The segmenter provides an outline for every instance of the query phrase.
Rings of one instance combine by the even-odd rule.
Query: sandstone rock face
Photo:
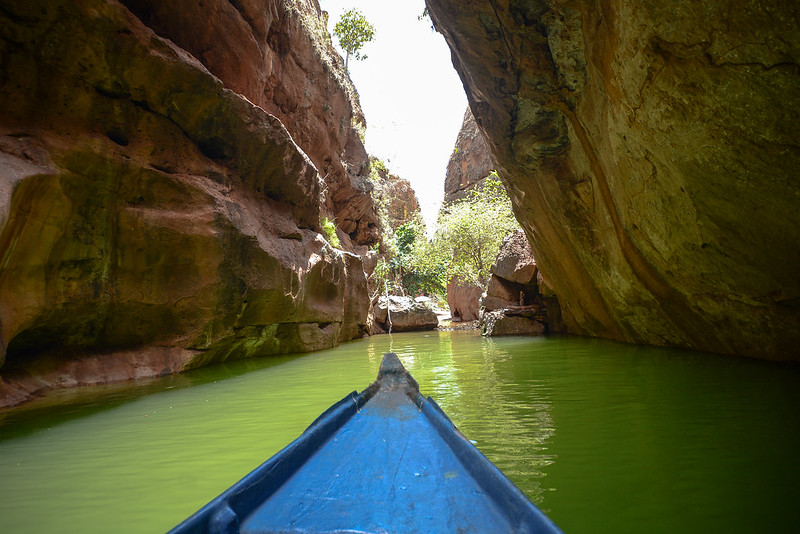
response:
[[[447,285],[447,301],[453,321],[473,321],[478,320],[480,309],[480,300],[483,293],[483,288],[477,284],[468,284],[457,278],[450,280]]]
[[[369,299],[360,257],[331,248],[318,232],[323,184],[313,162],[299,148],[281,121],[233,90],[185,50],[154,33],[114,0],[34,1],[4,4],[0,12],[0,261],[0,364],[0,405],[15,404],[46,388],[156,375],[232,358],[322,349],[367,333]],[[280,12],[275,3],[261,14]]]
[[[349,238],[342,240],[344,246],[360,252],[379,241],[378,218],[368,183],[368,157],[358,133],[366,125],[355,90],[336,51],[332,48],[317,0],[207,0],[203,2],[177,2],[158,0],[121,0],[124,4],[157,34],[171,40],[196,58],[226,86],[280,119],[286,126],[295,141],[307,154],[324,178],[324,209]]]
[[[491,274],[487,287],[486,295],[483,305],[490,310],[514,306],[524,306],[532,304],[540,304],[540,293],[538,287],[538,267],[525,233],[521,230],[517,230],[504,239],[503,243],[496,259],[490,270]]]
[[[390,227],[395,230],[400,226],[412,220],[420,218],[420,206],[416,194],[409,181],[389,172],[384,163],[376,158],[370,158],[370,173],[372,177],[371,186],[375,188],[372,195],[378,198],[378,202],[385,207],[385,219]]]
[[[495,167],[491,160],[491,154],[485,142],[483,134],[479,129],[470,108],[467,108],[456,142],[455,149],[448,162],[444,187],[444,201],[445,205],[466,196],[467,192],[482,185],[485,179]]]
[[[482,334],[488,336],[521,335],[530,335],[539,336],[544,334],[546,330],[545,324],[532,317],[511,314],[510,310],[502,309],[486,312],[482,318],[481,325]]]
[[[524,285],[537,285],[537,264],[526,236],[522,231],[516,231],[506,238],[491,269],[491,273],[497,278]]]
[[[797,360],[800,337],[800,198],[796,181],[800,167],[800,77],[797,72],[800,55],[800,8],[796,2],[765,3],[752,0],[732,4],[716,0],[676,3],[650,0],[491,2],[483,1],[427,0],[434,23],[450,45],[454,64],[467,89],[470,106],[490,148],[542,271],[559,297],[569,332],[640,343],[675,346],[773,359]]]
[[[530,246],[523,231],[519,230],[514,232],[505,239],[495,262],[491,268],[491,274],[486,291],[480,302],[482,309],[480,326],[484,335],[541,335],[548,331],[552,333],[559,333],[563,331],[558,300],[554,295],[544,296],[538,288],[539,271]]]
[[[420,216],[420,206],[416,194],[408,180],[389,174],[389,178],[385,186],[385,193],[387,197],[387,209],[389,222],[392,227],[396,228]]]
[[[410,297],[391,295],[380,297],[374,307],[374,318],[377,332],[400,332],[434,330],[438,325],[438,319],[434,311],[424,303],[416,302]]]

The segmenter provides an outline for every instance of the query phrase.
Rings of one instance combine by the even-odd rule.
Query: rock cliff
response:
[[[368,157],[360,137],[366,125],[356,91],[346,73],[340,57],[333,47],[317,0],[206,0],[202,2],[175,2],[160,0],[121,0],[124,4],[158,35],[169,39],[194,56],[226,86],[281,120],[297,143],[314,163],[325,181],[323,209],[346,236],[341,236],[345,249],[362,251],[380,240],[378,216],[370,194],[368,178]]]
[[[387,197],[387,209],[388,219],[392,228],[396,228],[406,223],[421,217],[420,212],[420,206],[416,194],[409,181],[391,174],[385,186],[385,192]]]
[[[781,360],[798,359],[800,335],[800,197],[797,180],[800,165],[800,77],[797,72],[800,55],[800,8],[796,2],[720,1],[673,2],[614,0],[599,3],[586,0],[481,1],[426,0],[434,23],[451,47],[453,62],[467,89],[469,103],[496,162],[541,269],[559,297],[570,332],[640,343],[666,345]]]
[[[491,154],[487,146],[482,133],[479,129],[470,108],[467,108],[455,145],[447,166],[444,187],[444,205],[463,198],[471,190],[482,185],[486,178],[495,167],[491,160]]]
[[[479,320],[480,315],[480,300],[483,294],[483,289],[480,284],[466,282],[457,276],[448,281],[446,288],[446,298],[453,322],[466,322]]]
[[[400,226],[410,221],[421,218],[420,207],[416,194],[409,181],[389,172],[382,160],[372,157],[370,161],[370,170],[375,190],[372,195],[378,199],[379,209],[385,209],[384,217],[386,224],[395,230]]]
[[[319,234],[321,213],[350,206],[343,189],[358,190],[362,148],[350,125],[360,117],[340,80],[310,47],[311,38],[300,19],[318,12],[317,4],[264,1],[185,3],[129,2],[132,12],[116,0],[32,0],[24,3],[1,0],[0,5],[0,359],[0,405],[13,405],[48,388],[158,375],[231,358],[321,349],[366,333],[369,301],[361,258],[332,248]],[[171,34],[169,21],[191,24]],[[187,16],[179,19],[160,18],[161,11]],[[352,226],[373,224],[354,215]],[[370,202],[356,201],[368,206],[358,213],[374,212]],[[298,70],[287,81],[289,65]]]

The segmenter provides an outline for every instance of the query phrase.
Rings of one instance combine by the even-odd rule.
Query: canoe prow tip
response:
[[[386,374],[402,374],[407,373],[407,371],[400,360],[396,353],[390,352],[384,354],[379,370],[379,376],[382,376]]]
[[[419,393],[419,387],[416,381],[406,369],[403,365],[396,353],[390,352],[384,354],[379,370],[378,377],[378,381],[390,386],[391,387],[402,384],[413,392]]]

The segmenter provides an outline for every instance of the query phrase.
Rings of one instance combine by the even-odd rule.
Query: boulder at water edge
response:
[[[438,319],[435,313],[426,303],[416,302],[410,297],[389,295],[380,297],[374,307],[375,325],[373,329],[374,333],[387,332],[422,331],[435,329],[438,325]]]

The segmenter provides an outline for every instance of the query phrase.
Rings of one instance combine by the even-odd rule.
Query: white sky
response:
[[[424,0],[406,0],[390,2],[383,0],[319,0],[322,9],[329,12],[329,31],[338,49],[338,42],[333,33],[333,27],[344,12],[352,8],[357,8],[376,29],[375,40],[361,48],[368,58],[359,62],[351,56],[349,64],[350,75],[359,93],[361,105],[367,121],[366,148],[369,153],[385,161],[390,171],[410,181],[420,202],[423,214],[430,230],[443,198],[446,166],[454,147],[467,102],[461,82],[451,63],[450,52],[442,36],[431,29],[430,21],[417,19],[425,7]]]

